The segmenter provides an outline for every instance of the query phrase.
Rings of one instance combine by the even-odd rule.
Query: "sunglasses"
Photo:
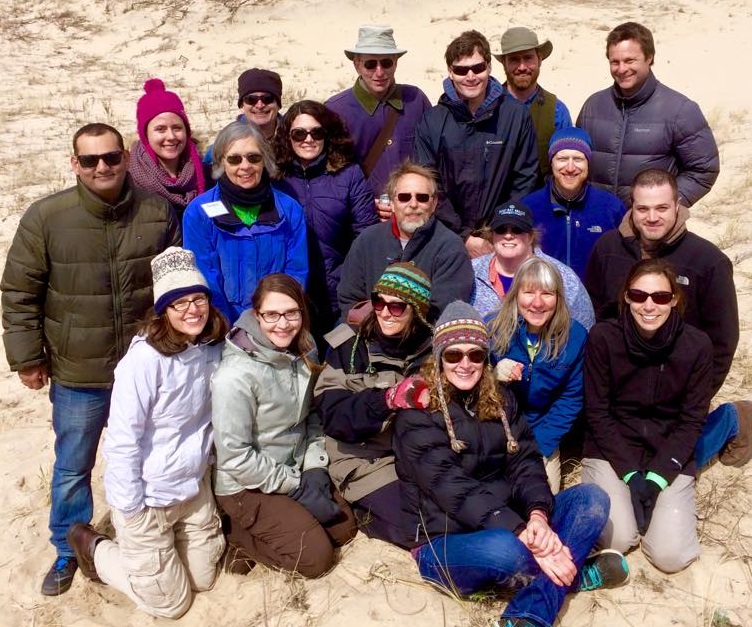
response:
[[[370,71],[375,70],[378,65],[379,65],[385,70],[389,69],[393,67],[395,63],[394,59],[388,58],[384,58],[380,59],[370,59],[363,62],[363,66]]]
[[[670,303],[674,296],[672,292],[666,291],[659,291],[648,293],[642,290],[630,288],[626,292],[628,300],[639,304],[644,303],[649,296],[656,305],[666,305]]]
[[[511,232],[512,234],[517,235],[524,233],[523,229],[519,227],[511,225],[505,225],[494,229],[494,233],[503,235]]]
[[[396,317],[402,316],[405,312],[408,306],[408,303],[402,301],[388,302],[376,294],[372,294],[371,299],[372,306],[376,312],[381,312],[386,308],[389,314]]]
[[[404,192],[396,194],[396,199],[400,202],[405,203],[410,202],[413,197],[420,203],[425,203],[429,202],[432,196],[428,193],[417,193],[413,194],[411,193]]]
[[[256,105],[260,101],[265,105],[269,105],[275,102],[276,98],[272,94],[268,94],[256,95],[250,95],[243,96],[242,101],[245,104],[252,107]]]
[[[449,364],[459,364],[466,356],[472,364],[480,364],[485,362],[487,358],[487,352],[479,347],[468,351],[464,351],[457,349],[447,349],[442,354],[442,359]]]
[[[482,73],[487,70],[488,65],[485,61],[483,62],[469,66],[456,65],[452,65],[452,72],[459,76],[465,76],[471,71],[477,75]]]
[[[263,155],[256,153],[248,153],[244,155],[233,154],[227,155],[226,154],[225,158],[228,164],[235,166],[240,165],[244,158],[250,164],[260,164],[263,160]]]
[[[115,166],[121,163],[123,158],[123,151],[121,150],[100,154],[94,154],[80,155],[76,156],[76,160],[83,169],[91,169],[96,168],[100,160],[104,161],[105,165],[109,167]]]
[[[305,141],[309,134],[313,141],[320,141],[326,138],[326,131],[320,126],[310,129],[300,128],[293,128],[290,132],[290,136],[292,140],[299,143]]]

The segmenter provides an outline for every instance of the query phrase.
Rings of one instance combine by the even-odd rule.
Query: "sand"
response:
[[[575,117],[587,95],[610,84],[604,46],[606,33],[619,22],[637,20],[654,30],[657,52],[654,70],[661,81],[700,102],[720,145],[722,172],[712,192],[693,208],[690,228],[719,245],[732,258],[740,304],[742,337],[732,371],[715,402],[748,397],[752,378],[751,221],[748,208],[752,200],[752,130],[747,73],[752,60],[752,13],[746,0],[605,3],[586,0],[558,4],[545,0],[517,3],[496,0],[413,2],[323,2],[319,0],[165,0],[71,0],[6,0],[0,13],[2,80],[0,95],[0,257],[3,261],[21,214],[32,200],[74,183],[69,164],[71,135],[84,122],[103,121],[114,124],[129,138],[135,137],[135,106],[145,79],[156,75],[183,97],[195,134],[206,144],[236,113],[236,77],[252,66],[273,68],[283,76],[285,106],[303,97],[322,99],[352,84],[355,72],[341,50],[354,44],[360,23],[390,23],[395,29],[397,44],[410,50],[399,62],[398,81],[419,85],[435,102],[445,75],[443,55],[446,44],[464,29],[476,28],[485,33],[498,53],[500,34],[511,25],[527,25],[554,42],[554,53],[543,65],[541,84],[561,96]],[[250,576],[222,575],[213,591],[199,595],[180,625],[348,627],[352,625],[487,626],[499,615],[505,599],[458,600],[421,584],[410,555],[361,535],[341,552],[340,562],[329,575],[310,582],[257,567]],[[4,480],[0,508],[0,625],[81,626],[167,625],[169,621],[147,617],[116,591],[77,576],[69,593],[52,599],[40,595],[41,578],[54,557],[47,530],[53,440],[47,391],[29,392],[0,360],[0,475]],[[571,595],[556,623],[565,626],[752,626],[752,469],[731,469],[715,465],[701,476],[698,486],[702,559],[683,572],[669,577],[653,569],[637,551],[629,555],[632,583],[618,590]],[[95,522],[104,519],[107,510],[102,489],[102,463],[94,470]]]

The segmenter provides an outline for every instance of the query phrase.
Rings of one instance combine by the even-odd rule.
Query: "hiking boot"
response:
[[[598,552],[587,558],[580,572],[580,591],[590,591],[598,589],[606,589],[618,587],[626,583],[630,577],[628,564],[624,556],[618,551],[611,549],[607,549]]]
[[[241,546],[228,542],[222,561],[222,568],[224,572],[232,574],[245,575],[249,574],[255,565],[255,562]]]
[[[97,582],[101,581],[96,571],[94,556],[96,546],[101,541],[109,538],[105,535],[97,532],[91,524],[78,523],[74,523],[69,529],[67,536],[68,543],[75,552],[79,567],[84,575],[93,581]]]
[[[76,571],[78,567],[77,558],[70,556],[60,556],[55,561],[45,576],[41,588],[41,594],[48,596],[56,596],[64,593],[70,588]]]
[[[721,450],[719,454],[719,462],[727,466],[742,467],[752,459],[752,402],[748,401],[737,401],[733,403],[736,410],[738,419],[738,434],[727,442]]]

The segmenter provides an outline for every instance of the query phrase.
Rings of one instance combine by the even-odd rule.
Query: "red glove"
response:
[[[430,395],[428,387],[424,380],[419,376],[412,376],[406,378],[399,383],[391,387],[387,388],[385,396],[387,406],[391,409],[425,409],[429,406]]]

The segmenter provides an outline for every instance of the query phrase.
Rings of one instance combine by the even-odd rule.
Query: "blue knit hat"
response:
[[[585,156],[589,163],[592,155],[592,145],[591,138],[585,130],[575,127],[563,129],[555,131],[551,137],[549,144],[548,157],[550,163],[557,152],[567,149],[581,151]]]

